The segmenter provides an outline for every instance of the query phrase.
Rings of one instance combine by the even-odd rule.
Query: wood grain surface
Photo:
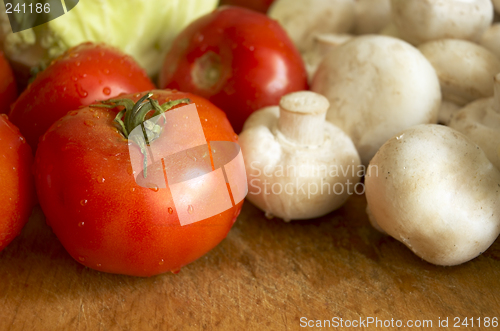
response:
[[[431,320],[434,326],[411,329],[454,329],[454,317],[467,318],[474,318],[475,329],[491,330],[495,328],[477,327],[478,319],[500,317],[500,239],[481,256],[463,265],[454,267],[439,267],[424,262],[396,240],[380,234],[371,228],[364,212],[366,204],[364,196],[354,196],[340,210],[316,220],[286,223],[278,219],[269,220],[254,206],[245,201],[241,215],[226,239],[210,253],[183,269],[176,275],[170,273],[149,278],[140,278],[101,273],[82,266],[70,257],[44,222],[43,215],[38,207],[21,235],[0,254],[0,330],[301,330],[301,320],[366,320],[371,317],[381,320],[401,320],[404,327],[408,320]],[[438,322],[448,318],[448,328],[438,326]],[[377,329],[373,322],[370,327],[349,329]]]

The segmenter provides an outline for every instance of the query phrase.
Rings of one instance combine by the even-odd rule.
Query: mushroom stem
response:
[[[500,73],[496,75],[494,79],[494,95],[493,108],[496,112],[500,114]]]
[[[321,145],[324,140],[324,131],[323,129],[326,117],[326,113],[329,107],[329,102],[324,96],[310,91],[302,91],[289,94],[282,98],[279,105],[280,109],[280,116],[278,122],[278,130],[290,141],[302,145]]]

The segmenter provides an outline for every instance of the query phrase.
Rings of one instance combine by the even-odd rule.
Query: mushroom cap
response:
[[[372,221],[391,236],[403,243],[424,260],[439,265],[455,265],[463,263],[474,258],[486,250],[494,241],[500,233],[500,171],[494,167],[480,148],[462,133],[442,125],[419,125],[403,131],[386,142],[371,161],[370,165],[371,169],[365,178],[366,194]]]
[[[361,157],[362,162],[366,165],[384,142],[398,132],[414,125],[426,123],[436,123],[441,100],[441,93],[438,79],[434,69],[429,62],[416,48],[404,41],[395,38],[384,36],[367,35],[357,37],[329,52],[320,65],[312,81],[311,90],[327,97],[331,104],[326,119],[339,127],[351,137]]]
[[[500,170],[500,114],[493,109],[494,98],[486,98],[477,100],[469,104],[456,113],[450,121],[449,126],[459,131],[467,136],[479,146],[486,154],[489,160]]]
[[[403,39],[415,45],[428,41],[446,38],[450,38],[463,39],[473,41],[477,41],[488,28],[491,24],[493,20],[493,6],[491,0],[391,0],[392,19]]]
[[[468,41],[455,39],[442,39],[421,44],[418,48],[434,67],[439,79],[443,99],[454,103],[461,106],[479,98],[489,97],[493,95],[494,75],[500,71],[500,59],[484,47]]]

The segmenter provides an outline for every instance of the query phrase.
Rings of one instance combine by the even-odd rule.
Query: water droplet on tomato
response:
[[[76,65],[77,67],[81,65],[81,61],[80,63],[79,61],[75,63],[75,67]]]
[[[135,190],[135,189],[133,186],[131,189],[130,187],[130,192],[134,192]]]
[[[80,202],[81,205],[84,206],[87,204],[88,200],[86,199],[82,199]]]
[[[137,98],[138,98],[142,95],[139,93],[138,93],[134,96]]]
[[[78,84],[76,85],[77,93],[80,97],[84,97],[83,98],[88,96],[88,92],[86,90],[85,91],[81,85]]]
[[[192,214],[194,211],[194,207],[191,205],[189,205],[187,210],[189,214]]]
[[[174,274],[178,274],[180,272],[181,268],[177,269],[170,271]]]
[[[74,110],[67,113],[71,116],[73,116],[77,115],[78,111]]]
[[[109,87],[105,87],[103,90],[103,93],[106,95],[110,95],[111,93],[111,89]]]
[[[82,262],[86,261],[85,260],[85,258],[81,256],[79,256],[78,259]]]
[[[105,178],[103,176],[99,175],[97,177],[97,182],[99,183],[103,183],[105,182]]]
[[[159,265],[163,265],[164,264],[164,260],[162,258],[161,261],[160,260]]]
[[[83,227],[84,226],[84,222],[79,222],[78,225],[78,227]]]
[[[173,209],[170,207],[168,207],[168,213],[171,214],[173,213]]]
[[[238,138],[239,138],[237,134],[234,134],[233,137],[233,139],[238,140]]]
[[[75,58],[79,56],[79,53],[73,52],[69,54],[71,58]]]
[[[100,267],[103,265],[99,263],[95,266]]]
[[[153,184],[152,185],[150,184],[148,188],[153,191],[156,192],[160,191],[159,190],[159,187],[157,185]]]
[[[84,124],[89,127],[94,127],[95,125],[96,124],[92,121],[90,120],[86,120],[85,119]]]
[[[208,120],[206,117],[205,119],[206,123]]]
[[[21,143],[25,143],[25,138],[21,136],[20,139]]]

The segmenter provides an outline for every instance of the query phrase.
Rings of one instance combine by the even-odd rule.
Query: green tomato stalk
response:
[[[114,108],[121,106],[125,107],[115,117],[114,122],[118,124],[119,131],[127,140],[130,134],[136,127],[141,126],[144,138],[144,140],[133,136],[132,139],[140,148],[141,152],[144,156],[143,161],[143,177],[147,178],[147,152],[146,147],[150,145],[153,141],[160,137],[162,127],[157,124],[160,117],[157,115],[162,115],[167,111],[180,104],[188,104],[192,101],[187,98],[168,101],[161,105],[157,100],[152,99],[153,93],[147,93],[135,103],[130,99],[111,99],[91,106],[95,107]]]

